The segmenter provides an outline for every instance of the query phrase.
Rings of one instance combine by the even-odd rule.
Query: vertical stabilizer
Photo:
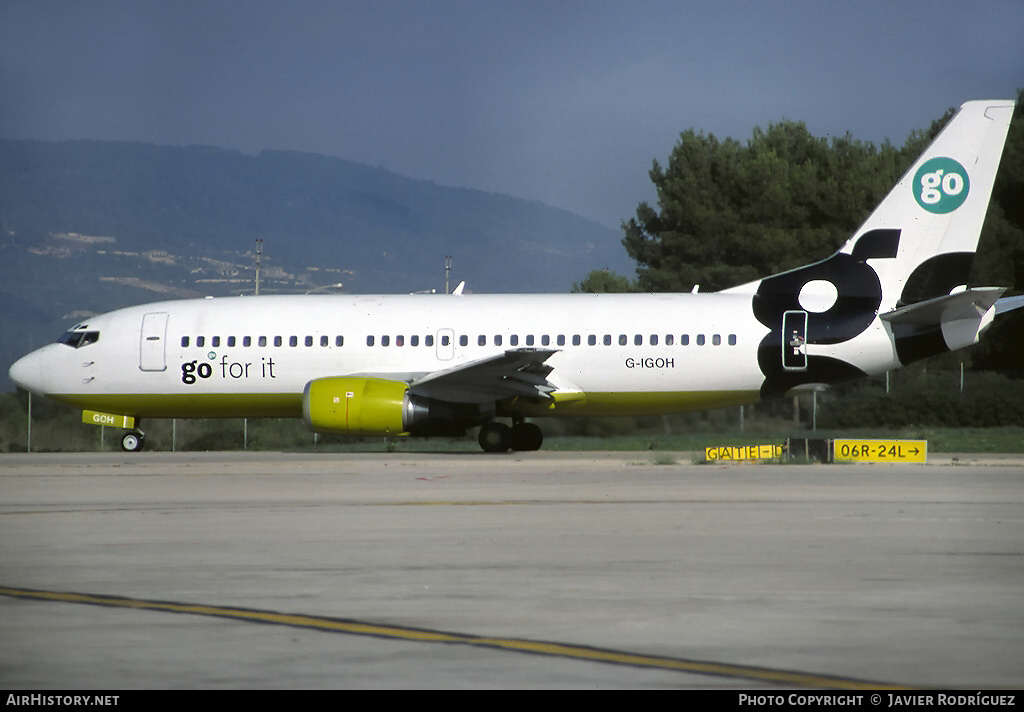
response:
[[[965,285],[985,217],[1014,106],[1013,100],[966,102],[840,251],[849,255],[871,248],[880,257],[869,262],[879,277],[882,293],[880,312],[946,295]],[[884,243],[868,248],[861,241]],[[895,246],[895,260],[886,253]]]

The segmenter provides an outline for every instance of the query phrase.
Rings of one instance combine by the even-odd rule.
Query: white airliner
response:
[[[109,425],[113,414],[132,417],[121,446],[130,451],[142,449],[143,436],[134,419],[205,417],[301,417],[314,432],[430,435],[460,433],[480,425],[479,442],[485,451],[534,450],[541,446],[541,430],[526,417],[657,414],[743,404],[895,369],[916,360],[976,343],[998,310],[1020,306],[1001,299],[1003,288],[968,288],[966,284],[1015,103],[1011,101],[967,102],[839,252],[822,261],[717,293],[520,295],[259,296],[162,302],[117,310],[76,325],[57,340],[12,364],[9,377],[21,387],[58,401],[100,413],[93,420]]]

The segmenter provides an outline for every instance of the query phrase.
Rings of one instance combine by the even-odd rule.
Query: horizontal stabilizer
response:
[[[881,319],[895,325],[936,325],[946,322],[968,319],[980,319],[997,301],[1006,289],[1001,287],[969,288],[963,291],[930,299],[901,307],[880,315]]]
[[[1024,295],[1019,295],[1019,296],[999,298],[995,305],[995,314],[997,315],[1024,307]]]

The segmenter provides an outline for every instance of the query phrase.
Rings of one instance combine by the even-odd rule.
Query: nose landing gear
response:
[[[138,452],[142,450],[144,446],[145,438],[144,434],[141,430],[135,429],[124,434],[121,439],[121,448],[126,452]]]

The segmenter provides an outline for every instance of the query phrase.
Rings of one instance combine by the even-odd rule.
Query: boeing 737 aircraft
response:
[[[879,374],[929,356],[975,344],[1001,307],[1002,288],[970,288],[966,285],[1014,106],[1012,101],[967,102],[841,249],[822,261],[716,293],[521,295],[262,296],[170,301],[122,309],[89,319],[11,366],[10,379],[29,391],[97,413],[96,422],[110,425],[114,414],[135,425],[121,440],[124,450],[141,450],[144,438],[136,419],[204,417],[301,417],[314,432],[429,435],[461,433],[480,425],[479,442],[485,451],[534,450],[542,446],[541,430],[527,417],[656,414],[751,403],[805,388]]]

